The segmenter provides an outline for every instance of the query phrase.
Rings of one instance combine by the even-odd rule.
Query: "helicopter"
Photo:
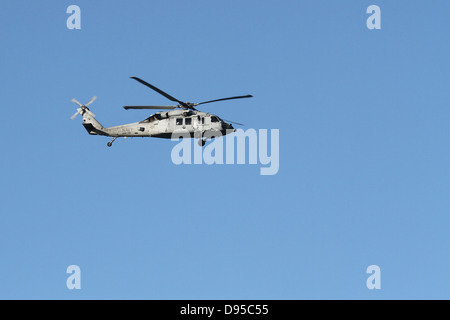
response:
[[[239,123],[222,119],[216,115],[200,111],[194,107],[200,105],[215,102],[235,99],[250,98],[254,96],[250,95],[237,96],[206,101],[198,103],[183,102],[141,79],[137,77],[130,77],[133,79],[150,88],[172,101],[178,103],[177,105],[167,106],[157,106],[153,105],[137,106],[124,106],[124,110],[137,109],[148,109],[171,110],[157,112],[142,121],[111,127],[104,127],[95,119],[96,115],[87,107],[95,101],[97,97],[95,96],[86,104],[82,104],[75,99],[71,100],[79,106],[76,113],[71,117],[72,121],[79,113],[83,118],[83,125],[90,135],[100,135],[114,138],[106,144],[110,148],[114,141],[120,137],[151,137],[171,139],[173,133],[177,130],[182,130],[190,135],[191,138],[199,138],[198,142],[200,146],[204,146],[207,140],[213,138],[231,133],[236,131],[232,124],[239,125],[244,125]]]

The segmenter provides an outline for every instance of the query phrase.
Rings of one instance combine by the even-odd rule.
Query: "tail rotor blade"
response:
[[[82,104],[79,102],[78,102],[74,97],[71,101],[77,104],[81,107],[82,107]]]
[[[80,114],[80,110],[82,109],[78,109],[78,110],[72,117],[71,115],[71,120],[74,120],[77,115]]]
[[[84,106],[89,106],[91,103],[95,101],[97,97],[95,96]]]

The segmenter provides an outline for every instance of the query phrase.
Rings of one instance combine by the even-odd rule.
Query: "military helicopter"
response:
[[[237,96],[201,102],[197,103],[183,102],[175,98],[154,86],[137,77],[130,77],[133,79],[152,89],[172,101],[178,103],[177,105],[167,106],[124,106],[124,110],[135,109],[150,109],[171,110],[173,111],[160,111],[143,120],[143,121],[105,128],[95,119],[96,115],[89,110],[88,106],[96,99],[95,95],[87,104],[83,105],[75,99],[71,100],[79,106],[76,113],[71,117],[72,121],[79,113],[83,118],[83,125],[90,135],[112,136],[114,138],[106,144],[110,148],[114,141],[120,137],[153,137],[170,139],[176,130],[182,130],[190,135],[191,138],[199,138],[199,146],[204,146],[207,140],[219,136],[225,135],[236,131],[231,124],[242,125],[242,124],[222,119],[215,115],[199,111],[195,107],[199,105],[226,100],[249,98],[254,97],[251,95]]]

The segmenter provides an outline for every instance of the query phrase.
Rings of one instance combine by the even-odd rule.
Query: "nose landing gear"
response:
[[[206,143],[206,138],[205,140],[201,139],[200,138],[198,142],[199,146],[203,147]]]

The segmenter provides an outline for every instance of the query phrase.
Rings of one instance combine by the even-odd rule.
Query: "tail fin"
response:
[[[95,115],[89,110],[85,110],[87,111],[83,114],[83,125],[90,135],[105,135],[103,126],[95,119]]]

